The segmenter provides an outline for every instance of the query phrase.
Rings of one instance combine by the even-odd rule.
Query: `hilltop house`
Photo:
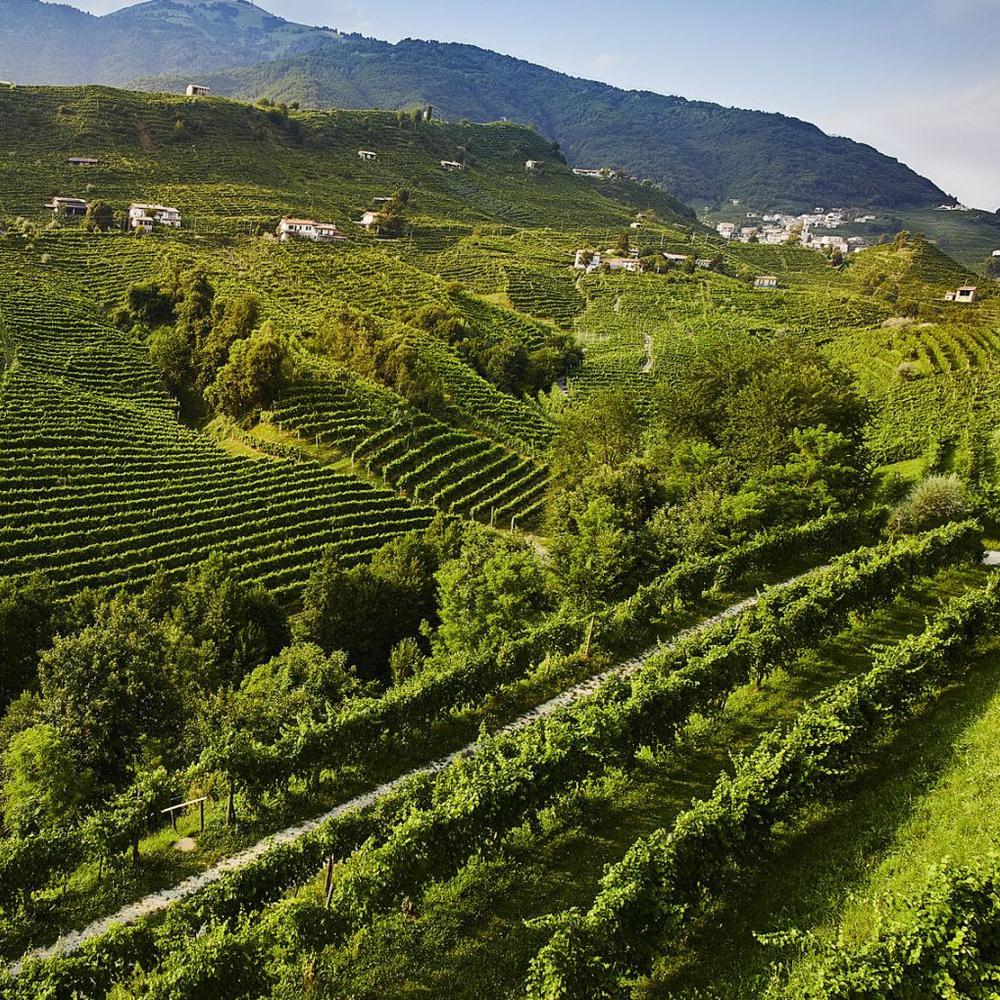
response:
[[[358,152],[358,158],[363,161],[369,162],[377,160],[377,154],[375,151],[359,149]]]
[[[292,238],[301,238],[319,242],[345,240],[346,236],[340,231],[334,223],[326,223],[308,219],[282,218],[276,230],[279,240],[284,242]]]
[[[977,300],[978,286],[962,286],[957,291],[946,293],[945,300],[965,304],[972,304]]]
[[[179,211],[175,208],[157,204],[134,203],[130,206],[128,217],[131,228],[151,233],[154,223],[174,228],[181,228],[181,216]]]
[[[355,223],[367,231],[377,226],[382,217],[382,213],[374,211],[365,211],[360,219]]]
[[[50,208],[56,214],[60,214],[70,216],[82,216],[86,215],[88,206],[86,201],[78,198],[64,197],[54,197],[51,202],[46,203],[45,207]]]
[[[189,84],[186,89],[186,96],[208,96],[211,92],[211,88],[207,86],[194,84]]]
[[[464,164],[456,161],[441,160],[440,165],[444,170],[454,172],[459,172],[464,170]]]
[[[758,288],[773,289],[778,287],[778,278],[775,276],[760,275],[755,278],[753,287]]]
[[[528,171],[535,171],[543,165],[544,161],[530,159],[525,162],[525,169]]]
[[[614,171],[606,167],[601,168],[573,168],[573,173],[578,176],[587,177],[602,180],[614,179],[617,175]]]
[[[99,159],[90,157],[68,157],[67,164],[75,166],[86,166],[97,165],[100,163]]]

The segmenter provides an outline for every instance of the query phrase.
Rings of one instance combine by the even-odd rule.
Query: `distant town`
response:
[[[826,253],[838,252],[844,255],[861,250],[871,245],[872,240],[859,236],[848,237],[815,231],[837,229],[850,224],[867,224],[875,221],[876,216],[871,214],[854,214],[845,209],[826,210],[818,206],[813,212],[796,215],[778,213],[762,214],[748,211],[745,223],[721,222],[715,227],[718,234],[728,241],[776,245],[797,243],[807,248]]]

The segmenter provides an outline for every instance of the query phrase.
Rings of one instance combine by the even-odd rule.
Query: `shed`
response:
[[[776,276],[760,275],[755,278],[754,287],[757,288],[773,289],[778,287],[778,279]]]
[[[358,152],[358,158],[363,161],[373,161],[377,160],[377,154],[375,151],[359,149]]]
[[[208,96],[211,92],[211,88],[205,85],[189,84],[186,89],[186,96]]]

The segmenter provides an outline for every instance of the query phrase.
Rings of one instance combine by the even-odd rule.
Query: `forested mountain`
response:
[[[447,118],[489,121],[505,118],[535,125],[549,138],[559,142],[571,164],[617,167],[654,180],[689,203],[741,198],[759,207],[807,207],[836,204],[904,209],[934,206],[951,199],[932,182],[869,146],[826,134],[809,123],[781,115],[743,110],[646,92],[629,91],[573,77],[473,46],[409,40],[395,44],[291,24],[241,0],[154,0],[99,18],[35,0],[13,0],[0,31],[0,77],[26,83],[134,82],[145,89],[182,90],[193,73],[220,95],[302,102],[305,106],[398,109],[430,104]]]
[[[0,28],[0,77],[21,83],[120,83],[140,74],[190,73],[209,68],[242,66],[300,51],[331,37],[328,30],[291,23],[244,0],[149,0],[98,18],[66,5],[29,0],[4,0]]]

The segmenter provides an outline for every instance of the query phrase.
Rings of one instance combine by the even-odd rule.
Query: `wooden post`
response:
[[[329,900],[333,874],[334,859],[332,853],[327,860],[324,894],[325,898]]]
[[[200,815],[200,831],[204,833],[205,825],[205,809],[204,798],[202,798],[199,803]]]
[[[593,633],[595,622],[596,614],[592,614],[589,623],[585,642],[584,653],[584,658],[589,658]]]
[[[234,802],[234,782],[232,779],[229,784],[227,808],[227,823],[231,825],[235,823],[236,816]]]
[[[333,881],[332,877],[334,861],[332,854],[329,859],[328,878],[325,899],[325,908],[329,909],[331,905],[333,890]]]
[[[172,809],[170,813],[172,828],[176,833],[177,827],[177,818],[176,820],[177,810]]]

